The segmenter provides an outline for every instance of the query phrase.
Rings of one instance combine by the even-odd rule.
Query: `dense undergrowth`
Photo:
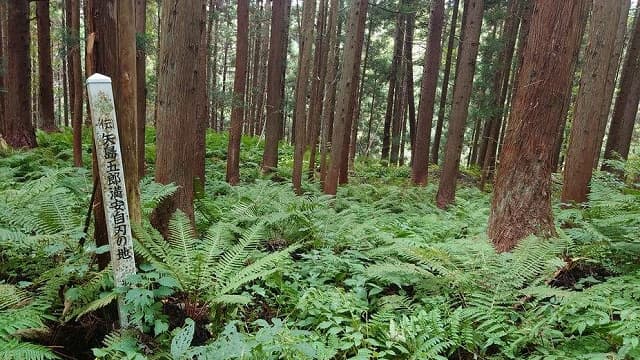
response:
[[[70,134],[38,134],[40,149],[0,153],[0,359],[55,359],[59,358],[144,359],[640,359],[640,190],[600,172],[594,179],[589,204],[582,209],[554,207],[559,235],[555,240],[526,239],[512,254],[495,254],[485,234],[491,196],[467,184],[459,189],[456,205],[444,212],[433,205],[435,187],[415,188],[408,185],[408,170],[359,163],[350,185],[341,188],[336,199],[322,195],[316,183],[307,183],[305,196],[295,196],[289,185],[290,149],[281,150],[281,172],[265,178],[258,173],[262,147],[255,139],[242,139],[242,185],[233,188],[224,183],[226,137],[218,134],[208,134],[207,183],[196,202],[197,235],[192,232],[187,219],[180,212],[173,217],[168,245],[147,222],[135,229],[140,272],[129,279],[130,290],[114,289],[109,269],[98,270],[95,256],[108,250],[94,247],[91,226],[85,235],[84,224],[92,186],[90,171],[71,167]],[[144,179],[142,186],[143,213],[149,215],[158,202],[176,189]],[[133,330],[115,331],[113,304],[119,294],[132,315]],[[153,133],[148,134],[147,161],[153,165]],[[90,162],[90,151],[86,149],[85,164]]]

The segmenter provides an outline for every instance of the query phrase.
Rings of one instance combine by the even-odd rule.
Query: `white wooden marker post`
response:
[[[100,182],[103,196],[103,203],[106,220],[112,268],[114,273],[115,286],[119,287],[124,285],[124,281],[127,276],[136,272],[129,212],[126,195],[125,178],[116,118],[111,78],[100,74],[95,74],[87,79],[88,95],[93,127]],[[128,317],[122,306],[122,299],[119,299],[118,307],[121,327],[128,327]]]

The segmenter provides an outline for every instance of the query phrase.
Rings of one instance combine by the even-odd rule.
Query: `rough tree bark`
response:
[[[480,185],[482,191],[486,182],[493,174],[501,125],[508,88],[512,64],[520,17],[519,19],[520,0],[512,0],[509,5],[507,16],[504,23],[503,32],[503,44],[498,54],[498,62],[495,76],[497,85],[493,90],[493,113],[489,120],[487,144],[485,151],[478,154],[478,157],[482,158],[482,171]]]
[[[283,118],[283,99],[282,95],[284,86],[284,80],[282,76],[285,66],[282,55],[285,48],[285,43],[289,39],[284,37],[287,14],[287,6],[288,0],[273,0],[270,39],[267,81],[267,104],[266,102],[267,115],[265,127],[265,143],[262,164],[262,171],[266,173],[276,169],[278,164],[278,146]]]
[[[7,27],[7,57],[6,92],[12,96],[6,96],[5,105],[5,129],[4,138],[9,145],[15,148],[33,148],[37,146],[35,134],[31,121],[31,94],[30,90],[31,80],[30,58],[29,5],[28,1],[10,1],[6,3],[8,16]]]
[[[136,117],[137,122],[136,139],[138,171],[140,179],[144,176],[146,167],[145,160],[145,138],[147,93],[146,82],[146,62],[147,46],[146,41],[141,41],[146,37],[146,22],[147,0],[135,0],[135,17],[136,39],[142,40],[136,42],[136,89],[137,101],[136,108],[137,112]]]
[[[400,28],[400,40],[402,41],[400,61],[398,67],[395,86],[393,109],[391,127],[391,140],[390,159],[389,163],[397,167],[400,154],[400,144],[402,137],[402,133],[403,129],[402,125],[406,112],[406,86],[405,88],[406,78],[407,60],[406,55],[407,51],[406,47],[409,45],[406,40],[407,30],[407,20],[408,14],[402,12],[400,14],[402,21]],[[410,0],[405,0],[405,4],[408,4]],[[406,9],[401,9],[405,11]]]
[[[619,75],[619,64],[621,63],[622,55],[624,49],[625,39],[627,31],[627,23],[630,7],[630,0],[621,0],[623,5],[622,13],[619,18],[619,22],[617,26],[617,32],[614,46],[614,50],[611,56],[611,62],[617,64],[609,67],[609,73],[607,76],[607,84],[605,92],[605,96],[607,100],[607,105],[603,107],[597,137],[598,143],[596,147],[597,151],[594,161],[593,168],[597,169],[600,157],[607,124],[612,111],[611,106],[613,102],[614,92],[616,88],[617,78]]]
[[[453,102],[449,124],[448,133],[445,149],[445,156],[436,201],[438,207],[444,208],[454,201],[458,171],[463,142],[464,133],[476,64],[476,59],[484,9],[484,0],[469,0],[466,7],[466,21],[457,62],[458,66],[453,96]]]
[[[457,21],[459,10],[459,0],[454,0],[452,5],[453,11],[447,46],[447,52],[443,77],[442,87],[437,120],[431,152],[431,163],[436,164],[438,163],[440,144],[445,114],[447,97],[449,88],[449,83],[452,61],[457,25]]]
[[[312,54],[314,30],[313,22],[316,8],[316,4],[315,0],[306,0],[303,4],[303,13],[299,63],[299,72],[297,76],[297,80],[295,94],[295,109],[294,124],[295,128],[294,135],[295,142],[294,157],[292,180],[294,190],[298,196],[302,194],[301,184],[302,180],[302,170],[304,157],[306,137],[307,112],[306,105],[307,93],[309,85],[310,69]]]
[[[6,60],[5,53],[6,55],[6,25],[7,21],[6,12],[6,3],[1,1],[0,2],[0,136],[3,136],[5,133],[5,98],[6,90],[5,86]]]
[[[239,181],[239,167],[240,145],[245,104],[244,91],[246,84],[247,64],[249,45],[248,35],[249,29],[249,19],[248,0],[239,0],[237,10],[237,48],[235,69],[234,90],[234,96],[229,134],[226,175],[227,182],[232,185],[236,185]]]
[[[208,57],[207,34],[208,31],[206,18],[207,10],[207,0],[199,0],[202,9],[203,19],[201,24],[202,28],[199,51],[197,60],[198,64],[197,72],[195,75],[198,80],[197,91],[197,124],[193,138],[195,143],[194,164],[194,185],[199,197],[203,194],[205,183],[205,178],[206,134],[210,108],[209,108],[207,80]]]
[[[69,7],[68,14],[70,14],[69,25],[69,33],[71,44],[69,50],[70,83],[69,86],[71,97],[73,136],[73,151],[74,165],[78,167],[82,167],[82,138],[83,116],[83,95],[84,91],[81,60],[80,53],[81,49],[80,32],[80,7],[79,0],[71,0],[66,3]]]
[[[551,210],[551,159],[559,122],[561,121],[566,89],[571,86],[571,64],[581,35],[579,23],[587,0],[566,1],[540,0],[535,2],[530,30],[523,52],[523,62],[518,73],[518,83],[522,86],[516,91],[495,183],[495,187],[489,223],[488,234],[497,250],[503,252],[512,250],[521,239],[532,234],[543,236],[554,236],[555,230]]]
[[[607,85],[609,81],[610,67],[618,67],[618,62],[612,59],[617,32],[618,24],[625,5],[623,0],[614,6],[595,0],[593,5],[589,31],[589,42],[585,53],[579,90],[575,104],[574,113],[564,171],[564,180],[562,194],[563,203],[575,202],[581,203],[587,201],[588,187],[593,171],[594,160],[599,152],[598,143],[599,130],[603,108],[610,108],[611,100],[606,98]]]
[[[37,24],[38,34],[38,73],[39,75],[38,88],[39,119],[43,130],[48,132],[57,131],[54,112],[53,79],[53,75],[51,49],[51,37],[50,32],[51,28],[50,15],[50,7],[48,1],[38,1],[36,7]]]
[[[324,193],[331,195],[336,195],[339,180],[345,140],[350,134],[347,130],[348,123],[353,116],[353,110],[356,100],[354,96],[357,89],[359,72],[364,34],[364,27],[368,4],[367,0],[354,0],[351,4],[347,21],[344,57],[341,75],[337,89],[340,96],[336,96],[336,114],[332,137],[331,157],[329,161],[327,173],[324,185]]]
[[[340,29],[338,22],[338,13],[339,5],[338,0],[331,0],[329,13],[328,34],[329,32],[328,49],[327,69],[324,82],[326,83],[321,124],[321,141],[320,148],[321,152],[320,167],[320,178],[323,189],[327,171],[327,159],[329,150],[329,146],[335,113],[337,74],[339,48],[339,44],[337,40]]]
[[[318,138],[320,133],[325,85],[325,78],[327,70],[327,63],[329,51],[326,34],[328,0],[320,0],[319,10],[316,25],[317,32],[315,44],[314,63],[314,71],[312,79],[312,87],[310,104],[307,143],[310,150],[308,173],[309,179],[313,179],[315,173],[317,152]]]
[[[398,71],[401,65],[404,41],[403,40],[403,26],[404,22],[402,13],[398,13],[396,21],[396,26],[395,30],[393,56],[389,76],[389,87],[387,97],[386,108],[384,122],[382,145],[381,161],[385,164],[388,163],[391,147],[391,130],[394,111],[394,105],[395,93],[400,90],[397,89],[398,77]],[[404,3],[405,2],[401,0],[401,8]]]
[[[417,129],[415,145],[412,156],[412,179],[415,185],[426,185],[428,176],[429,152],[430,135],[435,103],[435,97],[441,57],[441,41],[444,18],[444,0],[433,0],[431,5],[429,25],[429,35],[422,79],[418,112]]]
[[[627,52],[627,57],[621,77],[620,91],[616,100],[613,114],[605,149],[605,153],[604,157],[607,161],[619,157],[626,160],[628,156],[636,116],[640,99],[640,11],[636,11],[635,25],[630,46]],[[602,169],[613,173],[617,173],[614,168],[605,163],[602,167]]]
[[[156,181],[165,184],[172,182],[180,187],[175,195],[164,201],[154,212],[152,222],[162,233],[166,232],[168,221],[174,210],[178,208],[184,212],[193,220],[194,215],[193,200],[193,177],[195,143],[184,140],[190,138],[197,128],[197,88],[200,83],[198,77],[192,76],[198,72],[198,56],[205,19],[200,2],[185,2],[177,0],[163,0],[162,5],[160,51],[159,58],[160,74],[159,72],[158,100]]]

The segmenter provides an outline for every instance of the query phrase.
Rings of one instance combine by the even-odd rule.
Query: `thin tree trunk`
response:
[[[135,15],[135,5],[133,1],[117,1],[117,71],[117,75],[114,80],[116,111],[118,115],[119,134],[122,151],[123,166],[126,172],[125,180],[129,210],[132,223],[140,223],[142,219],[140,200],[138,160],[139,159],[137,142],[139,137],[138,132],[137,107],[136,38]],[[80,91],[76,91],[76,97],[82,99],[80,86]]]
[[[224,131],[225,128],[224,123],[224,115],[226,92],[226,86],[227,81],[226,81],[228,66],[228,54],[230,45],[228,39],[225,39],[224,48],[223,60],[222,81],[222,90],[220,94],[221,95],[221,99],[219,103],[219,120],[218,131]]]
[[[632,36],[621,78],[620,91],[616,101],[606,144],[604,158],[608,161],[619,157],[626,160],[628,156],[639,102],[640,102],[640,11],[636,11],[635,27]],[[617,173],[613,167],[605,163],[602,167],[603,170],[613,173]]]
[[[489,120],[489,128],[486,151],[483,153],[481,152],[477,155],[482,158],[482,171],[480,185],[482,191],[486,182],[493,175],[501,125],[509,83],[510,74],[519,24],[519,18],[520,0],[514,0],[509,5],[507,17],[504,24],[503,33],[504,43],[498,55],[499,56],[495,77],[498,85],[494,88],[493,99],[493,112]]]
[[[323,107],[321,125],[321,146],[320,175],[322,187],[324,188],[328,168],[327,160],[332,132],[333,122],[335,114],[337,80],[337,71],[339,52],[339,47],[338,36],[340,32],[340,27],[338,23],[338,14],[339,4],[338,0],[330,0],[330,4],[328,30],[329,35],[328,46],[327,71],[325,77],[325,92],[324,97],[325,99]]]
[[[147,96],[146,79],[146,62],[147,46],[146,41],[136,44],[137,49],[136,56],[136,88],[137,102],[136,106],[137,112],[136,118],[137,118],[136,144],[137,150],[138,173],[140,178],[144,177],[146,167],[145,160],[145,137]],[[147,0],[136,0],[135,5],[135,15],[136,39],[145,39],[146,35],[146,20]]]
[[[371,44],[371,39],[373,31],[374,23],[370,18],[368,25],[367,34],[365,42],[364,57],[364,61],[361,72],[359,89],[357,97],[358,101],[353,121],[355,125],[352,127],[350,147],[349,163],[351,167],[355,160],[357,149],[357,137],[360,117],[364,95],[364,88],[366,77],[366,72],[369,61],[369,52]]]
[[[7,7],[6,2],[0,1],[0,63],[2,67],[0,71],[0,137],[6,134],[5,100],[6,88],[5,80],[6,76],[6,37],[7,33],[6,29],[7,17]]]
[[[444,19],[444,0],[433,0],[431,4],[427,48],[424,65],[423,76],[421,85],[416,138],[412,156],[412,180],[415,185],[426,185],[428,178],[429,150],[430,136],[434,111],[436,90],[441,59],[441,41]]]
[[[351,92],[349,95],[349,102],[346,114],[344,133],[340,163],[339,180],[340,185],[348,183],[349,167],[349,158],[351,135],[351,130],[354,125],[354,113],[357,105],[359,77],[362,60],[362,54],[366,20],[367,16],[365,7],[362,11],[361,16],[359,16],[355,31],[356,41],[354,48],[356,55],[354,66],[352,74],[351,84]],[[350,6],[356,6],[355,2]],[[366,5],[368,6],[368,1]]]
[[[295,142],[293,172],[292,177],[293,187],[297,195],[302,195],[301,181],[302,183],[302,170],[305,150],[307,114],[306,105],[307,92],[309,83],[314,31],[313,22],[316,6],[315,0],[304,0],[303,11],[302,30],[300,48],[299,72],[297,76],[297,81],[295,95],[295,113],[294,124],[295,128],[294,135]]]
[[[289,0],[273,0],[269,52],[267,82],[267,102],[266,107],[267,115],[265,127],[265,144],[262,163],[262,171],[266,173],[276,169],[278,164],[278,143],[282,126],[283,118],[283,95],[284,81],[283,74],[285,67],[283,60],[283,54],[286,50],[285,42],[288,42],[288,37],[284,37],[287,17],[287,4]]]
[[[29,4],[25,1],[9,1],[6,6],[8,11],[7,42],[7,64],[6,83],[7,93],[12,95],[6,97],[5,106],[5,132],[4,137],[7,143],[14,148],[33,148],[37,146],[35,134],[31,119],[31,95],[30,88],[31,82],[30,53]]]
[[[229,137],[227,157],[227,170],[226,179],[229,184],[236,185],[239,181],[239,168],[240,146],[243,119],[245,110],[245,92],[248,54],[249,46],[248,31],[249,33],[249,17],[248,0],[239,0],[237,10],[237,48],[235,69],[234,90],[234,96]]]
[[[415,98],[413,64],[413,49],[415,20],[415,13],[411,13],[407,15],[406,43],[405,54],[407,63],[406,74],[407,79],[406,83],[406,87],[408,114],[409,134],[411,150],[411,161],[413,161],[413,155],[415,152],[416,130],[416,117]],[[405,154],[403,150],[401,154]]]
[[[206,134],[209,115],[209,107],[207,79],[208,57],[207,35],[208,31],[206,17],[207,0],[199,0],[203,14],[200,25],[202,29],[199,49],[197,61],[198,61],[197,76],[197,114],[196,116],[197,122],[193,138],[195,143],[194,164],[194,185],[198,194],[203,194],[205,181]]]
[[[73,143],[74,165],[78,167],[82,167],[82,147],[83,107],[83,95],[84,91],[83,87],[82,72],[80,53],[81,48],[80,35],[80,7],[79,0],[70,0],[67,4],[69,8],[68,14],[70,14],[70,32],[71,46],[69,50],[70,82],[72,109],[71,113],[72,117],[73,131]]]
[[[627,23],[630,7],[630,0],[621,0],[623,8],[619,20],[617,27],[617,32],[613,52],[611,58],[611,63],[607,77],[607,84],[604,94],[606,103],[603,107],[599,125],[597,139],[596,154],[594,159],[593,168],[597,169],[601,154],[604,137],[609,117],[612,111],[611,106],[612,104],[618,76],[620,75],[620,66],[622,55],[624,48],[625,38],[627,30]]]
[[[383,134],[381,160],[383,164],[387,164],[390,160],[389,158],[391,151],[391,132],[393,115],[395,111],[394,106],[396,95],[398,79],[398,70],[401,66],[404,40],[403,39],[404,34],[403,31],[403,15],[398,13],[396,21],[396,26],[394,38],[394,43],[393,56],[389,76],[389,87],[387,97]],[[405,0],[401,0],[401,8],[403,5]]]
[[[50,31],[51,27],[49,2],[45,1],[39,1],[36,6],[36,10],[38,33],[38,61],[39,87],[38,91],[39,115],[43,130],[48,132],[57,131],[55,123],[54,107],[53,84],[53,76],[51,50],[51,40]]]
[[[448,39],[447,50],[441,93],[437,120],[434,137],[434,140],[431,151],[431,163],[436,164],[438,163],[440,143],[444,121],[447,97],[449,88],[449,83],[452,61],[457,24],[457,21],[459,9],[459,0],[453,0],[453,12]]]
[[[340,95],[336,97],[336,120],[333,131],[332,138],[331,156],[324,185],[324,193],[331,195],[336,195],[338,183],[340,176],[341,162],[344,158],[342,152],[345,151],[344,145],[345,139],[350,133],[346,131],[349,128],[348,123],[353,116],[352,112],[356,102],[354,96],[357,88],[363,42],[364,38],[364,30],[368,3],[367,0],[355,0],[351,4],[347,21],[347,25],[344,57],[340,81],[337,87]]]
[[[312,88],[310,104],[307,140],[308,147],[310,148],[309,169],[308,175],[309,179],[313,179],[315,175],[318,139],[320,132],[324,97],[325,83],[325,78],[327,70],[327,61],[329,50],[326,38],[327,14],[328,0],[320,0],[319,12],[316,27],[318,32],[316,36],[314,60],[314,73],[312,79]]]
[[[526,85],[516,91],[496,180],[488,231],[497,251],[510,251],[524,238],[532,234],[543,236],[555,236],[555,229],[551,209],[551,160],[559,123],[561,119],[566,90],[571,86],[571,69],[575,51],[579,48],[580,23],[586,4],[584,0],[567,2],[551,1],[535,1],[531,27],[523,55],[524,60],[518,73],[519,83]]]
[[[453,95],[453,104],[449,124],[447,140],[445,148],[445,157],[436,201],[439,208],[446,208],[455,198],[456,185],[464,133],[476,64],[476,59],[478,51],[478,46],[484,8],[484,0],[469,0],[467,7],[466,21],[457,62],[459,67],[456,76],[456,82]]]

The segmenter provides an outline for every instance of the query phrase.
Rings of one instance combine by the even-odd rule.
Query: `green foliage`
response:
[[[232,187],[223,182],[227,135],[208,133],[206,187],[198,189],[194,222],[178,211],[172,218],[166,241],[146,220],[136,228],[136,252],[144,261],[123,289],[114,288],[110,269],[98,270],[94,257],[108,249],[93,245],[91,226],[85,235],[83,225],[92,186],[88,170],[70,168],[70,134],[39,135],[42,147],[32,151],[9,151],[0,160],[0,359],[54,359],[58,355],[42,344],[50,328],[80,324],[101,318],[120,295],[134,329],[109,333],[92,353],[99,359],[442,359],[454,358],[535,359],[640,358],[640,272],[638,234],[640,230],[640,196],[629,174],[625,181],[599,172],[593,179],[589,203],[581,208],[554,207],[559,236],[556,240],[527,238],[512,253],[496,254],[485,234],[490,195],[471,187],[460,186],[455,205],[444,212],[433,205],[436,185],[418,188],[409,185],[409,170],[358,162],[351,185],[342,187],[335,198],[322,195],[316,183],[306,183],[305,196],[295,196],[287,183],[276,182],[288,177],[291,149],[283,145],[280,172],[268,180],[259,173],[262,144],[252,137],[242,139],[243,184]],[[156,184],[146,177],[141,184],[142,211],[146,219],[161,201],[176,192],[177,186]],[[148,159],[153,159],[153,129],[148,134]]]

